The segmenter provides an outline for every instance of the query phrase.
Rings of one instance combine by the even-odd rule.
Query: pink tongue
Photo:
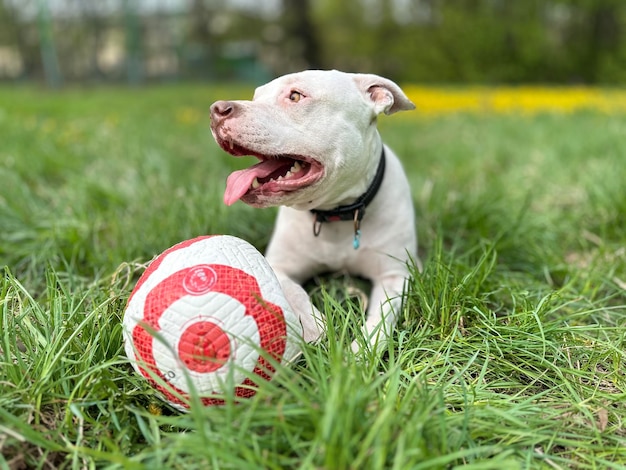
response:
[[[270,159],[259,163],[247,169],[236,171],[228,176],[226,184],[226,189],[224,195],[224,203],[230,206],[248,192],[255,178],[264,178],[270,175],[278,169],[285,166],[285,159]]]

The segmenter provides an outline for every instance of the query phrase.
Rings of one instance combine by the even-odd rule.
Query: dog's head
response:
[[[215,139],[222,149],[234,156],[256,156],[260,162],[247,169],[234,172],[228,177],[224,200],[229,205],[240,199],[246,203],[256,207],[286,205],[299,209],[330,208],[357,197],[364,191],[376,169],[382,144],[376,129],[376,117],[382,113],[388,114],[415,108],[395,82],[375,75],[311,70],[280,77],[256,89],[253,101],[218,101],[211,106],[211,129]]]

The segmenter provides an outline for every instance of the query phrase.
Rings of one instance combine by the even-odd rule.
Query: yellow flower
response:
[[[434,116],[460,112],[483,113],[517,113],[522,114],[555,113],[572,113],[578,111],[588,110],[606,113],[626,113],[626,91],[615,89],[606,90],[590,87],[544,87],[532,86],[510,87],[461,87],[457,88],[431,87],[409,85],[404,88],[410,99],[416,104],[418,113],[425,116]]]
[[[181,108],[178,108],[175,113],[176,120],[180,123],[186,125],[194,125],[198,123],[202,119],[202,115],[198,110],[190,107],[185,107]]]
[[[162,407],[158,404],[154,402],[150,402],[147,406],[147,409],[150,414],[156,416],[161,416],[162,414]]]

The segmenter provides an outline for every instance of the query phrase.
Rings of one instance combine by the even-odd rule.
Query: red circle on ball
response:
[[[227,334],[216,324],[209,321],[200,321],[189,326],[182,334],[179,341],[178,349],[179,357],[190,370],[201,373],[207,373],[216,371],[220,368],[227,362],[230,355],[230,340]]]

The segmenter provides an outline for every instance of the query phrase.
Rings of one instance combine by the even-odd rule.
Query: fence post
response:
[[[140,49],[140,36],[137,6],[136,0],[124,0],[124,6],[126,21],[126,57],[127,79],[131,85],[138,85],[142,80],[142,67]]]
[[[40,46],[45,80],[49,87],[54,88],[59,88],[62,83],[62,78],[55,46],[52,32],[50,16],[47,0],[38,0],[38,23]]]

